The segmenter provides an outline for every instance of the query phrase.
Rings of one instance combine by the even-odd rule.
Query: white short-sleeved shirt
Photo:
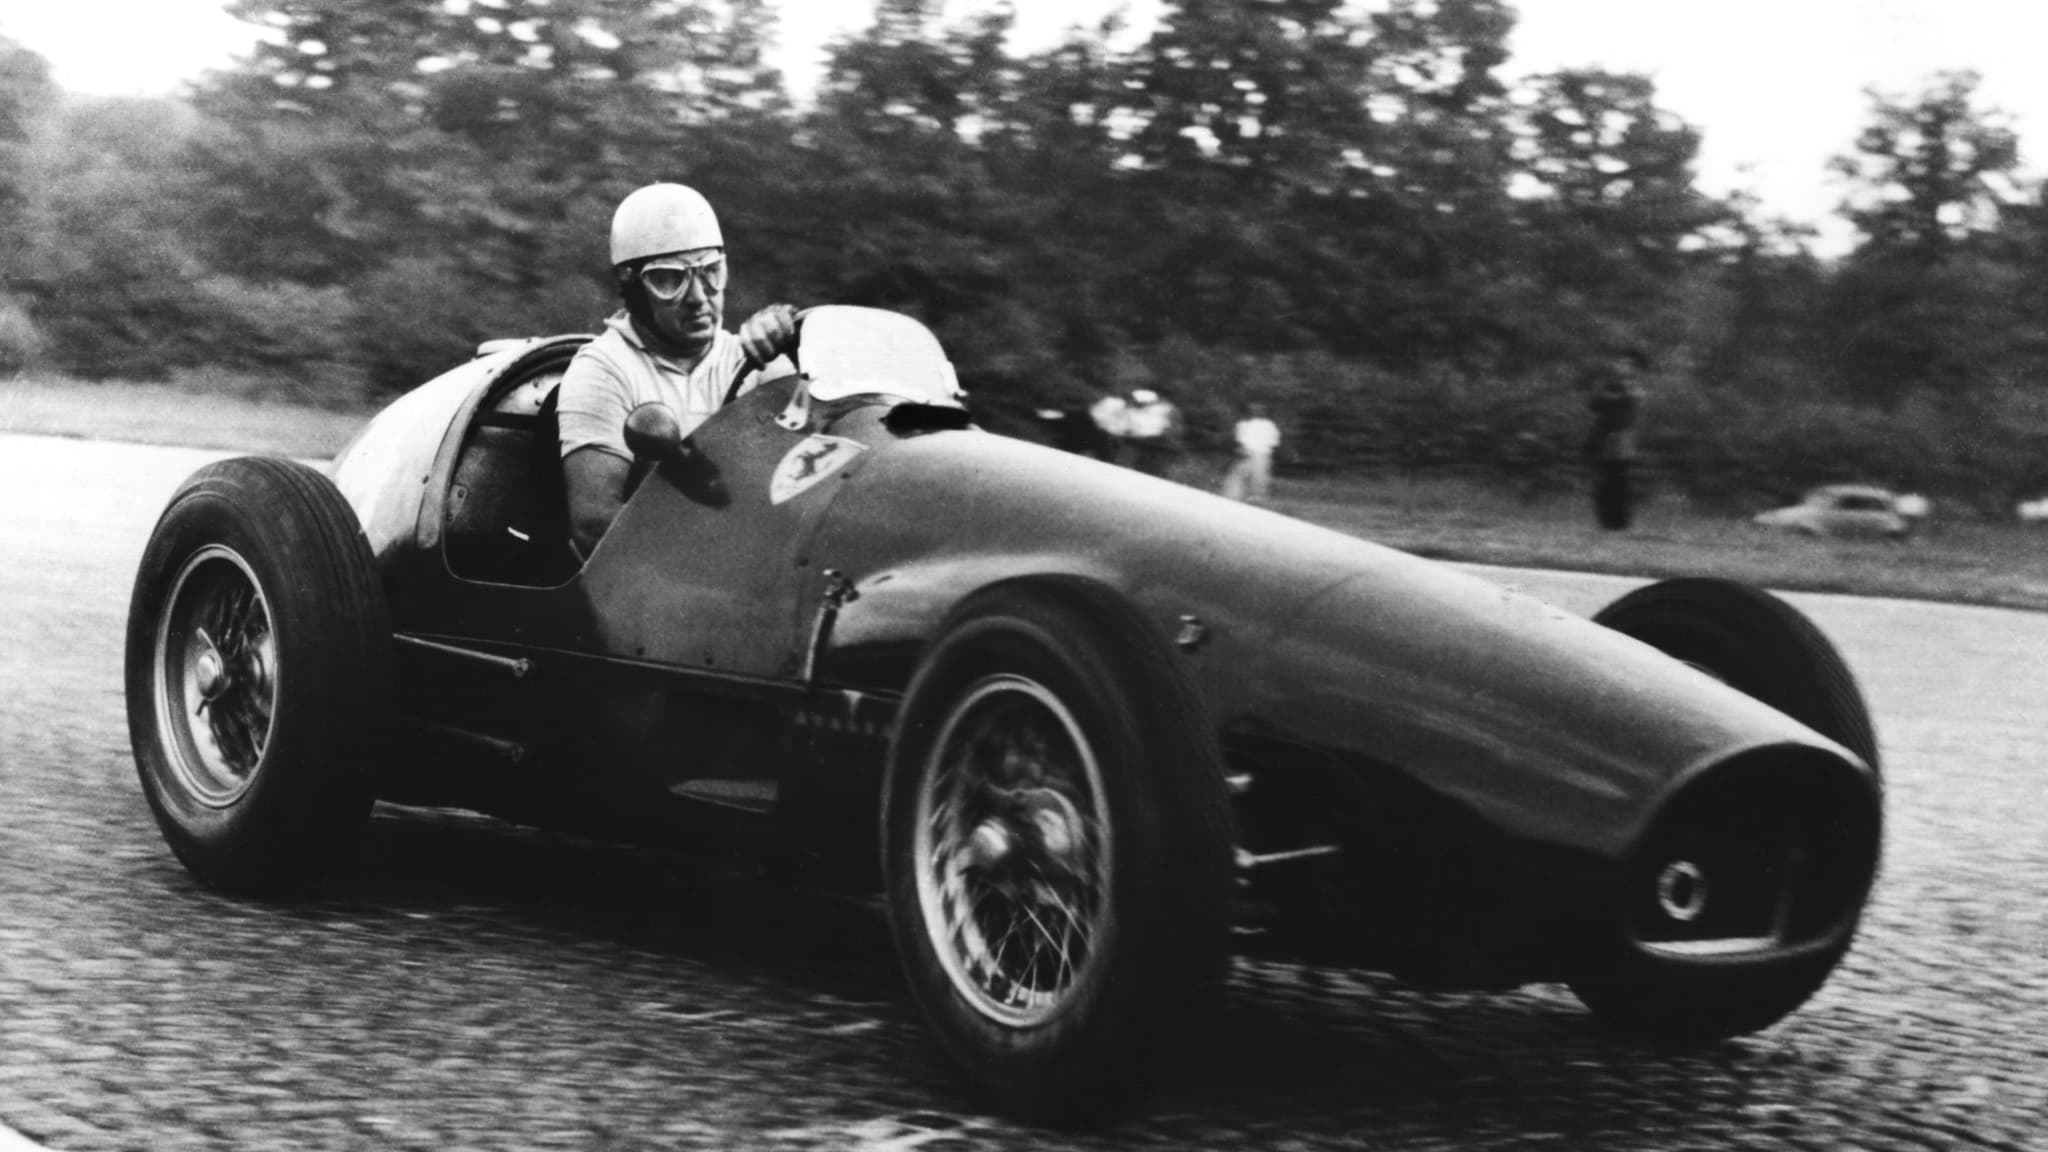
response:
[[[693,368],[647,349],[623,310],[606,320],[606,331],[574,354],[559,387],[558,410],[562,456],[582,448],[597,447],[628,460],[632,459],[623,436],[627,414],[641,403],[660,402],[674,410],[685,437],[719,409],[736,375],[741,372],[746,359],[738,336],[717,330],[709,350]],[[735,395],[751,390],[761,377],[755,371]]]
[[[1091,418],[1102,432],[1118,437],[1127,436],[1129,429],[1129,416],[1128,405],[1122,398],[1115,396],[1105,396],[1093,404],[1090,409]]]
[[[1127,429],[1127,435],[1135,439],[1155,439],[1163,437],[1170,431],[1176,410],[1171,403],[1162,399],[1134,405],[1129,409]]]
[[[1277,449],[1281,436],[1279,428],[1272,420],[1262,417],[1248,417],[1238,422],[1235,427],[1235,436],[1238,447],[1249,454],[1269,454]]]

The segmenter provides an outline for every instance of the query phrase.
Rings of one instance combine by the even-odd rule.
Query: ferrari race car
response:
[[[910,989],[937,1040],[998,1102],[1035,1117],[1080,1116],[1123,1099],[1220,985],[1233,949],[1383,971],[1434,988],[1496,989],[1560,980],[1610,1028],[1658,1044],[1703,1043],[1768,1027],[1808,999],[1848,948],[1879,864],[1882,808],[1877,746],[1861,694],[1829,641],[1787,603],[1740,584],[1687,578],[1637,589],[1589,621],[1437,564],[1175,484],[974,427],[940,343],[917,321],[881,310],[825,306],[802,315],[798,371],[761,384],[681,439],[672,412],[643,406],[628,419],[637,481],[625,509],[587,559],[570,548],[551,394],[582,335],[496,345],[393,402],[323,472],[286,460],[242,457],[201,468],[175,493],[148,542],[133,592],[125,651],[128,714],[141,785],[172,851],[205,884],[271,896],[301,889],[365,823],[373,803],[457,808],[618,841],[755,853],[763,865],[880,896]]]

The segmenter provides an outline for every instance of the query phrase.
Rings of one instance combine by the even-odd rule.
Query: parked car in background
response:
[[[1901,514],[1899,496],[1884,488],[1866,485],[1839,484],[1818,487],[1806,492],[1799,503],[1758,514],[1752,521],[1761,526],[1798,532],[1811,536],[1907,538],[1914,530],[1914,518]]]
[[[2048,523],[2048,497],[2019,503],[2016,508],[2017,518],[2023,523],[2037,524]]]

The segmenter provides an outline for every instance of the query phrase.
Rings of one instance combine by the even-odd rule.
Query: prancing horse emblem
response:
[[[779,505],[814,486],[842,468],[866,450],[866,446],[857,441],[840,437],[812,435],[795,445],[781,460],[772,476],[769,496],[772,504]]]

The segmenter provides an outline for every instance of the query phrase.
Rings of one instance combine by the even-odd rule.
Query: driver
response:
[[[610,254],[623,308],[606,320],[604,333],[575,353],[558,390],[559,432],[573,544],[587,558],[624,503],[632,459],[623,437],[627,414],[638,405],[655,401],[669,406],[686,436],[725,403],[751,389],[762,377],[761,369],[792,349],[796,341],[796,311],[788,304],[772,304],[749,317],[736,336],[722,329],[727,266],[719,224],[709,202],[691,187],[659,182],[635,190],[619,204],[611,225]]]

